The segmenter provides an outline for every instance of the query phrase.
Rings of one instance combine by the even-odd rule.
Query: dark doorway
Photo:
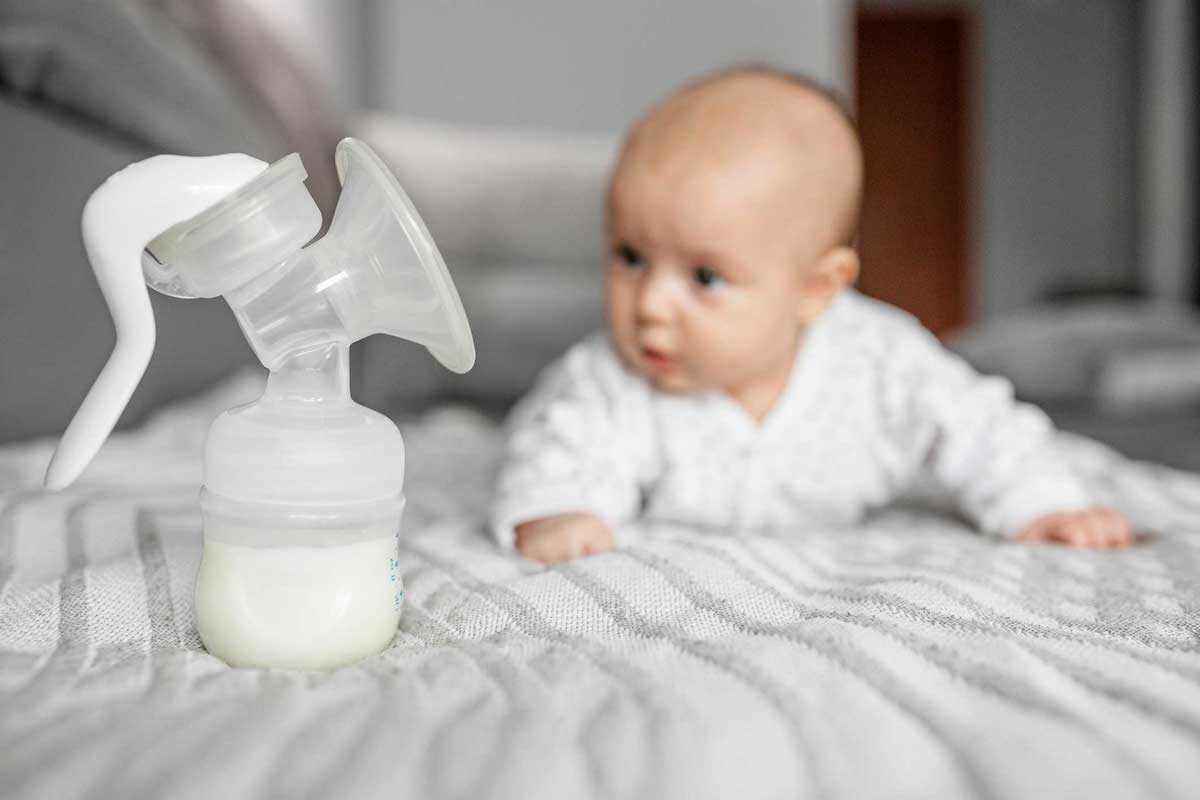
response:
[[[970,19],[964,10],[883,9],[864,7],[857,12],[856,66],[858,115],[866,162],[865,195],[859,245],[863,263],[859,289],[913,313],[934,333],[943,333],[968,321],[970,206]]]

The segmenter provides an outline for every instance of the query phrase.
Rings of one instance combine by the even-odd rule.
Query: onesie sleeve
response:
[[[1043,514],[1084,509],[1094,504],[1085,486],[1055,445],[1053,425],[1044,412],[1034,406],[1015,401],[1011,383],[1005,378],[979,375],[960,357],[945,349],[933,335],[913,321],[911,328],[893,340],[897,346],[890,361],[896,371],[889,382],[899,390],[906,413],[905,428],[910,432],[909,445],[925,446],[925,463],[935,479],[954,494],[962,510],[985,532],[1009,537]]]
[[[645,414],[639,412],[645,393],[644,383],[620,364],[605,335],[597,335],[577,345],[543,372],[532,391],[517,404],[507,421],[507,447],[497,482],[490,527],[501,547],[512,548],[517,524],[546,516],[581,511],[594,513],[614,529],[635,517],[640,507],[638,473],[649,443]]]

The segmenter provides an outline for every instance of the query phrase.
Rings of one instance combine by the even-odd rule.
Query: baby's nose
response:
[[[645,322],[660,322],[669,321],[674,315],[674,302],[672,289],[668,276],[656,274],[654,270],[650,270],[644,275],[639,287],[637,297],[637,315],[639,320]]]

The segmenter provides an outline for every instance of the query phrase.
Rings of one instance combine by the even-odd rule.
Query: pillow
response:
[[[402,408],[445,394],[494,407],[507,405],[529,388],[540,369],[575,342],[602,325],[605,259],[604,190],[617,147],[616,138],[550,131],[522,131],[446,124],[380,114],[368,114],[351,119],[350,130],[381,153],[415,203],[444,256],[463,300],[477,346],[477,365],[467,375],[457,376],[444,370],[418,347],[386,337],[374,337],[363,345],[363,356],[357,360],[359,401],[382,410]]]
[[[1200,346],[1200,316],[1190,308],[1137,300],[1093,300],[1036,307],[980,323],[948,338],[948,345],[983,372],[1009,377],[1018,395],[1030,401],[1072,405],[1136,405],[1134,385],[1149,377],[1133,378],[1131,361],[1151,352],[1164,353],[1168,359],[1187,358],[1183,354]],[[1169,390],[1164,386],[1159,394],[1180,399],[1181,386]],[[1147,384],[1144,389],[1154,395],[1155,391]]]
[[[1104,358],[1097,383],[1096,402],[1105,412],[1130,415],[1179,410],[1200,410],[1200,346],[1175,346],[1128,348],[1109,354]]]
[[[391,415],[422,406],[441,396],[471,401],[490,408],[504,409],[532,386],[540,370],[574,343],[603,325],[604,272],[599,265],[585,272],[548,263],[532,264],[490,263],[451,266],[470,324],[477,351],[476,366],[463,376],[446,371],[422,347],[387,336],[374,336],[356,346],[361,352],[352,365],[353,392],[357,401]]]
[[[412,198],[447,261],[481,265],[493,263],[577,265],[584,270],[601,260],[606,249],[604,193],[618,143],[616,138],[555,131],[526,131],[446,124],[382,114],[366,114],[350,119],[350,131],[376,149]]]
[[[236,79],[193,42],[157,4],[124,0],[0,0],[0,84],[10,97],[115,140],[132,144],[145,153],[207,154],[236,151],[269,158],[281,156],[278,131],[270,117],[258,110],[239,86]]]
[[[0,442],[62,432],[112,350],[115,339],[110,315],[83,250],[79,220],[85,199],[111,173],[148,154],[123,147],[84,129],[0,99],[0,232],[0,264],[5,269],[6,287],[0,294],[0,385],[3,389],[3,410],[0,414]],[[121,419],[120,426],[134,425],[160,404],[200,390],[241,366],[257,363],[225,302],[218,300],[178,300],[150,292],[157,328],[156,348],[146,373]]]
[[[129,0],[0,0],[0,184],[6,188],[0,195],[0,261],[8,270],[9,284],[0,295],[0,384],[4,389],[4,411],[0,416],[0,441],[61,433],[110,353],[113,343],[112,322],[83,252],[79,217],[87,197],[109,175],[130,163],[161,152],[195,154],[240,151],[271,159],[287,152],[270,118],[260,113],[229,74],[164,13],[159,4]],[[220,301],[180,301],[151,293],[158,331],[154,356],[119,425],[133,425],[162,403],[201,390],[218,378],[255,361],[228,308]]]

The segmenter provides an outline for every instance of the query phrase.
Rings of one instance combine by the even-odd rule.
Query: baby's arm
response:
[[[1044,541],[1098,549],[1121,548],[1131,545],[1134,540],[1134,533],[1127,519],[1117,511],[1104,508],[1092,508],[1081,511],[1052,513],[1037,518],[1018,531],[1014,538],[1019,541],[1030,542]]]
[[[549,562],[601,552],[613,548],[612,526],[636,516],[640,501],[637,472],[648,438],[638,400],[645,387],[621,367],[605,338],[597,336],[580,344],[544,373],[531,393],[520,402],[510,418],[506,455],[500,474],[492,517],[492,528],[502,547],[514,546],[525,556]]]
[[[601,553],[613,549],[614,541],[611,530],[599,517],[587,512],[573,512],[520,523],[515,528],[515,543],[517,550],[527,557],[545,563],[552,563]]]
[[[1133,542],[1133,532],[1123,514],[1097,506],[1081,482],[1053,446],[1053,426],[1045,414],[1034,406],[1013,401],[1011,384],[1003,378],[980,376],[957,356],[944,349],[932,335],[922,330],[897,349],[897,371],[892,378],[908,389],[908,413],[917,416],[915,429],[927,431],[929,464],[939,481],[957,494],[965,512],[985,530],[1021,541],[1046,541],[1093,548],[1125,547]]]

